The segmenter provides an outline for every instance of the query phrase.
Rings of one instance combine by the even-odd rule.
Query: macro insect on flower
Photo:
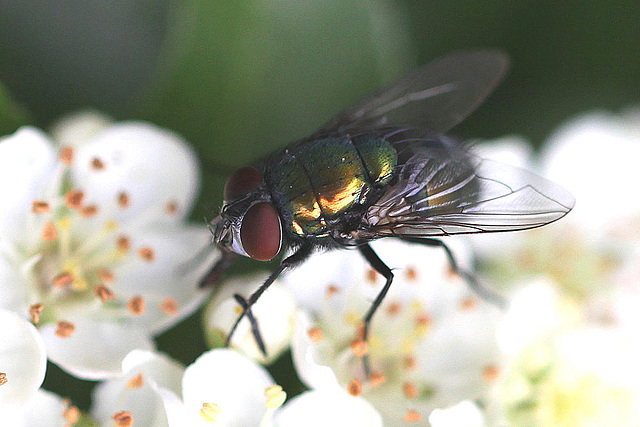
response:
[[[476,109],[504,76],[509,62],[505,54],[493,51],[467,51],[444,56],[360,100],[335,117],[309,137],[293,142],[269,156],[257,167],[244,167],[234,172],[225,183],[223,209],[211,224],[215,242],[224,254],[203,281],[203,285],[214,283],[238,254],[266,262],[287,250],[291,253],[250,297],[234,296],[243,311],[228,335],[227,345],[240,320],[247,315],[259,348],[266,353],[251,307],[280,274],[306,260],[315,249],[354,248],[361,253],[373,269],[385,277],[386,282],[363,319],[362,340],[366,342],[370,322],[392,283],[393,272],[368,244],[375,239],[393,237],[418,244],[443,247],[454,272],[460,273],[477,292],[488,298],[497,298],[478,284],[471,275],[461,270],[448,247],[438,237],[457,234],[522,230],[542,226],[565,216],[574,206],[574,198],[560,186],[527,171],[479,158],[454,139],[443,135]],[[364,369],[369,370],[365,354]]]

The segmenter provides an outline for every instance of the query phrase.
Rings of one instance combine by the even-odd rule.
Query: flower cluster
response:
[[[384,239],[371,245],[393,272],[394,282],[371,322],[367,341],[363,339],[363,317],[386,282],[356,250],[313,254],[307,262],[277,279],[253,307],[269,356],[260,353],[247,317],[240,322],[229,349],[219,349],[241,310],[233,294],[248,296],[268,277],[268,272],[230,278],[210,299],[203,316],[204,331],[211,348],[186,367],[155,349],[152,336],[170,327],[204,303],[207,295],[197,284],[216,257],[206,225],[188,225],[185,220],[197,194],[198,172],[194,155],[177,135],[140,122],[114,124],[95,114],[77,115],[58,124],[49,136],[27,127],[0,141],[0,189],[7,206],[0,214],[0,321],[4,325],[0,353],[0,408],[10,425],[29,426],[55,422],[61,425],[238,426],[283,427],[297,426],[468,425],[639,425],[640,417],[638,314],[638,224],[640,209],[637,198],[629,197],[640,133],[640,116],[632,111],[621,117],[594,113],[570,123],[554,135],[538,163],[524,143],[513,138],[473,147],[489,157],[536,170],[572,190],[579,205],[562,223],[529,232],[446,239],[460,267],[499,291],[509,302],[506,311],[479,297],[452,267],[443,249]],[[103,380],[94,390],[92,408],[85,414],[69,401],[42,389],[47,358],[77,377]],[[300,392],[265,368],[290,349],[293,366],[288,367],[308,389]]]

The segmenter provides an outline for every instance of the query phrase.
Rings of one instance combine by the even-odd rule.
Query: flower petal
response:
[[[132,231],[130,238],[132,254],[126,261],[115,269],[116,278],[111,287],[118,298],[128,300],[135,296],[143,296],[147,308],[144,313],[134,319],[135,323],[156,333],[168,328],[190,314],[201,305],[209,291],[198,289],[199,280],[214,261],[215,249],[209,245],[211,236],[206,227],[175,225],[170,227],[151,226]],[[200,259],[203,249],[210,252],[207,263]],[[165,304],[167,300],[174,304],[175,310],[167,310]]]
[[[56,325],[46,325],[39,329],[46,344],[50,360],[77,377],[87,379],[97,380],[117,376],[122,372],[121,362],[130,351],[136,349],[151,350],[155,347],[146,332],[123,323],[112,323],[83,317],[65,319],[74,325],[74,330],[67,338],[56,335]]]
[[[312,340],[308,333],[312,325],[308,315],[302,311],[298,311],[297,320],[294,335],[292,342],[292,354],[295,367],[300,378],[305,384],[311,388],[323,390],[337,390],[342,391],[333,370],[328,366],[323,364],[324,360],[320,349]]]
[[[469,401],[463,401],[453,406],[443,409],[435,409],[430,415],[428,419],[432,427],[456,427],[460,426],[473,427],[481,427],[485,425],[483,418],[483,414],[475,404]]]
[[[86,204],[94,204],[113,212],[116,220],[125,222],[144,214],[159,220],[171,222],[185,218],[198,193],[199,181],[199,172],[196,156],[180,137],[175,134],[143,122],[131,122],[112,125],[94,139],[84,144],[78,148],[72,169],[72,180],[74,185],[86,193]],[[122,193],[126,198],[126,208],[122,202]]]
[[[16,427],[49,427],[53,425],[69,425],[64,416],[66,405],[63,399],[57,395],[41,388],[23,404],[9,409],[3,407],[2,414],[2,424],[7,426]]]
[[[134,350],[126,356],[122,363],[122,375],[98,385],[94,391],[92,413],[93,417],[102,425],[109,425],[112,415],[118,411],[125,410],[130,412],[136,425],[163,426],[169,425],[163,399],[157,392],[159,386],[177,393],[181,393],[181,381],[184,370],[182,366],[165,355],[141,350]]]
[[[0,404],[21,404],[27,401],[40,387],[44,379],[46,368],[46,359],[45,346],[35,327],[12,312],[5,310],[0,310],[0,323],[2,327],[0,331],[0,372],[6,375],[6,383],[0,385]]]
[[[274,381],[265,369],[251,360],[230,349],[216,349],[205,353],[186,369],[183,379],[183,389],[184,403],[189,413],[194,414],[199,413],[204,403],[216,404],[220,409],[218,420],[221,426],[258,426],[266,410],[264,393],[266,388],[274,385]]]
[[[50,130],[51,137],[62,147],[71,147],[76,148],[95,137],[111,124],[111,120],[108,116],[94,111],[84,111],[71,114],[56,122]]]
[[[312,427],[341,426],[360,427],[369,427],[382,426],[382,418],[373,406],[363,398],[352,396],[343,391],[335,390],[331,391],[323,390],[304,392],[292,399],[275,413],[275,423],[277,427],[295,427],[299,426]]]
[[[0,213],[0,240],[6,242],[24,238],[24,233],[28,230],[26,222],[34,200],[41,200],[46,197],[45,191],[49,186],[55,170],[56,160],[55,152],[47,137],[40,131],[34,128],[24,127],[10,136],[0,139],[0,199],[2,203],[2,209]]]

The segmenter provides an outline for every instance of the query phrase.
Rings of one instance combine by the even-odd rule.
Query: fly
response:
[[[259,349],[266,355],[266,348],[250,308],[281,273],[306,261],[315,249],[354,248],[361,253],[373,269],[385,277],[386,282],[363,318],[362,340],[367,340],[370,322],[391,286],[394,274],[368,243],[383,237],[392,237],[418,244],[443,247],[453,270],[460,274],[481,296],[500,302],[499,298],[479,285],[472,275],[460,269],[447,245],[438,238],[449,235],[524,230],[549,224],[566,215],[574,206],[574,198],[561,187],[528,171],[479,158],[454,139],[444,135],[477,108],[503,78],[510,62],[505,54],[493,51],[467,51],[446,55],[356,102],[308,137],[294,142],[267,157],[259,168],[245,167],[234,172],[225,183],[223,205],[219,216],[210,222],[215,242],[223,255],[203,281],[203,286],[216,282],[234,258],[241,255],[265,262],[286,251],[291,253],[249,298],[233,295],[243,310],[228,335],[227,346],[242,317],[247,316]],[[364,366],[368,374],[369,366],[365,355]]]

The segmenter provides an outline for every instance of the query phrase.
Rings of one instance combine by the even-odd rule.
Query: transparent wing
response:
[[[330,121],[310,138],[315,138],[336,132],[341,133],[353,128],[370,128],[409,125],[425,128],[436,134],[446,132],[460,122],[476,109],[493,90],[505,74],[509,63],[508,57],[503,53],[495,51],[469,51],[449,54],[423,66],[407,76],[394,81],[388,86],[372,93],[351,106]]]
[[[462,149],[433,148],[428,150],[416,151],[399,168],[399,180],[367,212],[364,219],[366,225],[359,237],[368,239],[385,236],[439,236],[457,234],[522,230],[542,226],[557,220],[565,215],[573,208],[575,201],[572,195],[559,185],[522,169],[475,157]]]

